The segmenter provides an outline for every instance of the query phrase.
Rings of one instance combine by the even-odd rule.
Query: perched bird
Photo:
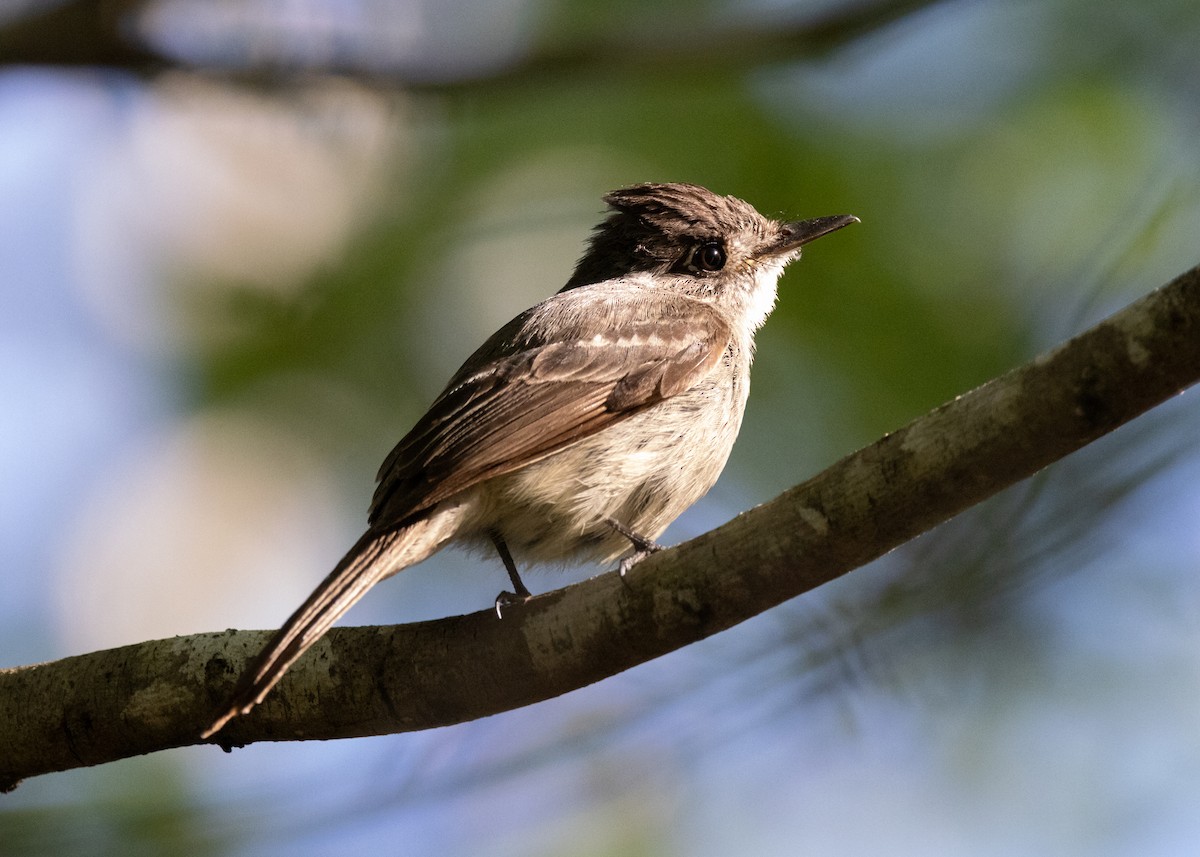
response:
[[[260,702],[288,668],[376,583],[428,557],[448,544],[494,547],[507,570],[514,590],[497,597],[497,608],[531,597],[518,573],[518,564],[621,559],[621,572],[658,547],[654,541],[676,517],[713,486],[737,437],[746,403],[755,333],[775,306],[777,278],[807,243],[858,220],[848,214],[786,223],[764,217],[741,199],[718,195],[694,184],[642,184],[612,192],[604,198],[612,211],[598,227],[565,288],[507,323],[470,356],[418,422],[388,455],[379,472],[366,532],[264,648],[238,684],[228,705],[202,735],[207,738]]]

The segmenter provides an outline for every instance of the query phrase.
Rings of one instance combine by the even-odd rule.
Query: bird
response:
[[[449,545],[496,551],[513,585],[496,598],[496,614],[533,596],[520,578],[519,565],[620,560],[620,574],[660,547],[656,540],[671,522],[712,487],[724,467],[739,431],[749,391],[754,336],[776,305],[778,277],[807,243],[859,220],[851,214],[788,222],[765,217],[747,202],[688,183],[643,183],[613,191],[602,197],[608,208],[564,288],[502,326],[473,353],[384,461],[378,473],[366,531],[242,673],[227,701],[200,737],[208,739],[261,702],[295,661],[374,585]]]

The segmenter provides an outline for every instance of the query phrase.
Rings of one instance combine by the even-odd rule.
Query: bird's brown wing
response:
[[[476,354],[499,353],[474,371],[462,370],[385,460],[370,510],[370,526],[376,531],[399,525],[442,501],[489,478],[515,470],[550,455],[646,407],[692,388],[714,369],[731,343],[731,330],[707,304],[674,296],[674,301],[635,320],[616,317],[605,332],[589,335],[578,328],[531,335],[510,324]]]

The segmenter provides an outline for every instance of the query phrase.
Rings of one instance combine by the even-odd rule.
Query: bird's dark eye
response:
[[[696,269],[709,272],[721,271],[726,262],[726,254],[721,244],[717,242],[707,242],[698,246],[693,253],[693,264]]]

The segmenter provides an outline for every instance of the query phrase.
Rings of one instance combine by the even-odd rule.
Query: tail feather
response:
[[[234,717],[247,713],[263,699],[296,660],[325,634],[334,623],[376,583],[433,552],[441,543],[428,545],[415,556],[405,556],[412,553],[414,531],[423,529],[419,523],[415,526],[382,533],[369,530],[350,550],[327,577],[276,633],[251,666],[240,678],[229,705],[200,736],[206,739],[218,732]]]

